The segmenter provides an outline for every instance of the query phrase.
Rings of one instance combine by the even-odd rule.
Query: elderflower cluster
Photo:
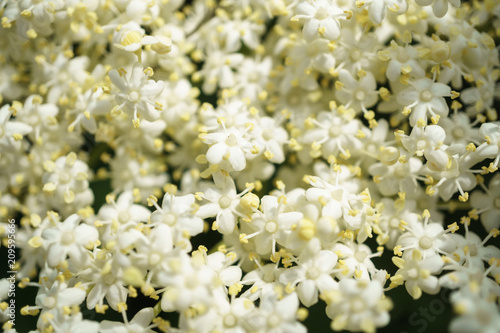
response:
[[[16,219],[16,288],[26,288],[32,299],[15,299],[19,315],[15,321],[8,316],[8,280],[0,280],[0,319],[5,332],[225,332],[313,332],[307,309],[320,302],[330,329],[370,333],[391,324],[392,294],[407,293],[414,299],[449,288],[454,317],[448,327],[451,332],[497,332],[500,325],[500,173],[499,79],[500,5],[499,1],[417,0],[0,0],[0,232],[3,248],[10,244],[6,220]],[[22,316],[34,316],[30,327],[23,328]]]

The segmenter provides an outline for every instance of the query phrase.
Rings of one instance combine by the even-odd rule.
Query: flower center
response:
[[[271,283],[275,281],[275,278],[272,270],[265,270],[264,274],[262,276],[262,280],[267,283]]]
[[[224,209],[228,208],[231,204],[232,200],[227,196],[222,196],[219,200],[219,204],[222,209]]]
[[[418,276],[418,270],[415,268],[413,268],[408,271],[408,277],[411,279],[416,279]]]
[[[272,221],[270,221],[266,223],[265,228],[267,232],[272,233],[274,233],[278,230],[276,222]]]
[[[131,173],[127,168],[126,170],[122,170],[120,174],[120,177],[124,180],[128,181],[131,177]]]
[[[164,223],[171,226],[175,224],[177,220],[177,216],[171,213],[168,213],[164,215],[163,220]]]
[[[41,121],[40,116],[39,118],[38,114],[30,114],[28,117],[28,118],[27,122],[32,125],[36,125],[40,123]]]
[[[402,63],[404,63],[408,61],[409,59],[408,51],[405,49],[400,49],[397,56],[397,60]]]
[[[130,214],[126,211],[120,211],[118,214],[118,221],[123,224],[124,223],[128,222],[130,219]]]
[[[60,74],[58,76],[59,81],[65,83],[67,83],[68,82],[70,78],[68,74],[65,72],[60,72]]]
[[[226,138],[225,143],[229,146],[233,146],[237,145],[238,142],[236,136],[233,134],[231,134]]]
[[[477,256],[478,252],[477,245],[475,244],[469,244],[468,246],[470,255],[473,256]]]
[[[419,246],[423,249],[425,250],[431,248],[433,243],[432,239],[431,238],[427,236],[424,236],[420,238],[419,242]]]
[[[56,304],[57,303],[55,298],[51,296],[47,297],[43,300],[43,305],[48,308],[53,308]]]
[[[253,71],[249,74],[248,78],[248,82],[249,81],[253,83],[257,83],[259,80],[260,76],[258,72],[257,71]]]
[[[390,227],[395,228],[399,228],[400,221],[399,220],[397,217],[392,217],[389,222]]]
[[[59,181],[62,183],[67,183],[71,180],[71,176],[69,172],[64,170],[62,170],[59,175]]]
[[[359,50],[355,49],[353,50],[351,50],[349,54],[351,61],[356,62],[360,60],[362,56],[361,52]]]
[[[151,266],[155,266],[159,264],[161,261],[162,257],[159,253],[153,252],[149,255],[149,263]]]
[[[265,128],[264,130],[263,128],[262,136],[264,140],[268,141],[272,139],[273,137],[273,131],[271,129],[267,128]]]
[[[267,325],[269,328],[273,328],[278,327],[281,323],[281,318],[278,314],[274,313],[270,315],[267,320]]]
[[[338,137],[341,133],[341,127],[337,125],[334,125],[329,128],[329,135],[332,137]]]
[[[64,245],[69,245],[73,243],[74,241],[74,235],[73,231],[69,230],[68,231],[64,231],[61,236],[61,243]]]
[[[78,110],[83,112],[84,111],[87,109],[87,106],[85,102],[80,100],[75,103],[75,108]]]
[[[199,283],[197,276],[193,274],[185,279],[185,286],[190,289],[193,289],[197,287]]]
[[[133,103],[137,103],[140,99],[140,93],[136,90],[132,90],[128,95],[128,100]]]
[[[442,62],[446,60],[449,56],[450,50],[448,45],[443,41],[439,41],[435,43],[434,43],[431,48],[431,59],[436,62]]]
[[[306,273],[306,277],[311,280],[314,280],[320,276],[319,272],[315,267],[308,269]]]
[[[365,307],[362,299],[357,298],[351,301],[351,310],[354,312],[359,312],[363,311]]]
[[[427,90],[424,90],[420,95],[420,99],[424,102],[428,102],[432,99],[433,95],[431,91]]]
[[[364,262],[368,255],[368,253],[364,251],[359,251],[354,255],[356,256],[354,256],[357,261],[361,263]]]
[[[110,285],[114,284],[115,280],[115,279],[112,273],[109,273],[104,276],[103,281],[106,285],[110,286]]]
[[[460,139],[464,137],[465,133],[465,131],[463,127],[459,126],[452,130],[452,134],[455,138]]]
[[[369,153],[376,154],[378,151],[378,146],[372,143],[368,143],[370,144],[367,144],[366,149]]]
[[[237,322],[237,320],[236,316],[232,314],[229,314],[224,317],[223,322],[224,326],[228,328],[232,328],[232,327],[236,326]]]
[[[418,140],[416,146],[418,150],[424,150],[427,146],[428,144],[426,140],[420,139],[422,140]]]
[[[316,11],[315,18],[319,20],[323,20],[329,17],[327,10],[325,9],[327,8],[321,7]]]
[[[408,176],[408,171],[406,166],[404,165],[399,165],[395,168],[394,175],[398,178],[404,178]]]
[[[364,91],[360,90],[358,90],[354,95],[355,99],[358,99],[356,100],[361,101],[365,99],[365,95],[366,96]]]

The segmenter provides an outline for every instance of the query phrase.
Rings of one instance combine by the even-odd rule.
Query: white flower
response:
[[[441,277],[439,282],[441,286],[452,289],[459,289],[459,293],[466,297],[476,297],[484,299],[491,299],[492,296],[500,297],[500,286],[495,280],[490,278],[489,275],[499,268],[496,258],[492,257],[488,262],[491,264],[489,268],[485,270],[482,263],[479,268],[475,265],[475,261],[470,260],[466,260],[463,265],[450,258],[445,259],[449,264],[444,268],[453,270],[452,272]]]
[[[81,218],[75,214],[70,216],[63,222],[57,222],[56,226],[52,228],[48,228],[43,231],[42,236],[47,247],[47,262],[50,267],[55,267],[60,264],[69,256],[71,262],[81,268],[90,258],[86,248],[92,248],[98,239],[98,233],[95,227],[85,224],[80,224]]]
[[[413,197],[417,194],[419,189],[417,181],[419,177],[423,165],[421,160],[415,157],[412,157],[403,164],[399,159],[392,165],[387,165],[383,163],[377,163],[370,166],[368,170],[373,177],[379,191],[385,196],[391,196],[396,194],[399,192],[406,193],[409,197]]]
[[[56,280],[49,286],[47,282],[41,284],[36,297],[35,302],[36,306],[32,308],[36,308],[41,309],[41,314],[38,320],[38,326],[40,327],[46,314],[49,313],[54,316],[59,316],[63,314],[63,308],[66,307],[78,306],[84,301],[86,295],[85,290],[74,287],[69,287],[67,283]]]
[[[77,126],[81,126],[90,133],[95,134],[97,127],[95,116],[100,115],[104,115],[110,111],[112,107],[111,101],[103,98],[103,91],[101,87],[94,90],[92,89],[87,90],[84,94],[77,94],[74,109],[70,110],[69,112],[76,115],[75,120],[69,125],[68,129],[72,130]]]
[[[449,110],[448,105],[443,97],[447,97],[451,96],[451,88],[447,85],[435,82],[428,78],[421,78],[414,81],[409,81],[410,87],[400,92],[397,97],[398,102],[403,105],[408,109],[411,109],[410,118],[410,125],[414,127],[421,118],[424,122],[424,124],[427,124],[427,114],[430,114],[433,121],[436,124],[440,117],[447,117]]]
[[[412,45],[399,46],[393,39],[390,44],[390,49],[381,51],[379,53],[379,57],[383,60],[388,60],[386,75],[389,80],[394,81],[400,77],[401,73],[408,73],[412,76],[419,78],[425,76],[425,72],[418,60],[418,50]]]
[[[52,329],[56,332],[63,332],[86,333],[98,333],[100,329],[100,323],[96,322],[97,321],[85,320],[83,318],[83,314],[80,312],[74,313],[69,316],[57,316],[49,321]]]
[[[151,216],[151,222],[155,225],[166,225],[173,230],[170,236],[174,244],[177,246],[183,245],[186,251],[191,251],[191,245],[188,238],[200,234],[203,230],[203,220],[199,217],[195,215],[196,210],[198,206],[195,203],[195,197],[193,194],[189,194],[182,196],[176,196],[170,193],[166,193],[163,199],[161,208],[155,201],[154,204],[157,209]]]
[[[345,210],[350,208],[348,200],[349,192],[345,190],[343,186],[336,184],[330,184],[316,177],[309,177],[312,187],[306,191],[306,197],[309,202],[317,202],[321,204],[322,208],[322,216],[328,216],[334,219],[340,219],[343,215]]]
[[[356,136],[362,125],[358,119],[352,119],[354,111],[345,109],[335,110],[335,109],[330,112],[323,111],[318,114],[316,119],[309,120],[314,127],[306,131],[303,135],[301,141],[312,146],[311,157],[317,157],[322,156],[327,160],[331,155],[336,156],[340,155],[347,159],[351,156],[351,153],[362,147],[361,141]]]
[[[194,74],[200,78],[204,78],[204,82],[202,88],[203,92],[207,94],[213,94],[218,85],[221,88],[229,88],[235,86],[235,76],[232,69],[237,67],[242,63],[244,56],[239,53],[231,53],[227,54],[219,50],[215,50],[208,53],[201,71]]]
[[[15,142],[20,140],[25,135],[30,133],[34,129],[30,126],[22,122],[11,120],[10,119],[12,115],[12,110],[8,104],[7,104],[0,108],[0,145],[5,146],[12,146]]]
[[[89,268],[79,275],[79,281],[90,290],[86,299],[86,304],[88,309],[92,309],[96,308],[100,310],[105,309],[104,298],[106,302],[113,310],[118,311],[118,304],[126,301],[127,295],[129,291],[124,285],[123,277],[123,271],[116,256],[105,250],[100,250],[96,249],[93,253],[93,259]]]
[[[132,191],[126,191],[121,193],[116,202],[112,196],[107,197],[108,204],[103,205],[99,210],[97,216],[99,225],[106,225],[106,232],[101,237],[102,240],[107,240],[110,236],[114,238],[118,232],[137,226],[141,222],[147,221],[151,213],[146,207],[134,203],[134,197]]]
[[[51,63],[47,62],[47,58],[43,57],[37,58],[37,63],[41,68],[34,68],[37,82],[44,85],[48,88],[48,93],[46,97],[46,102],[55,104],[59,103],[60,99],[64,100],[68,99],[72,96],[75,85],[79,86],[83,86],[86,79],[89,79],[90,76],[87,70],[90,60],[88,56],[81,56],[70,58],[65,56],[63,52],[59,52],[55,58],[50,57]]]
[[[248,47],[251,49],[256,49],[259,44],[261,35],[265,32],[265,26],[259,21],[249,20],[239,15],[234,15],[232,19],[227,21],[225,18],[221,18],[221,22],[219,22],[218,29],[225,38],[224,44],[226,50],[238,50],[242,47],[241,40]]]
[[[248,316],[251,331],[264,331],[269,333],[290,332],[303,333],[307,332],[306,327],[299,322],[298,322],[296,314],[299,306],[299,301],[296,293],[292,293],[279,300],[277,298],[272,292],[261,296],[259,307],[257,311]]]
[[[431,274],[438,274],[441,270],[444,264],[444,263],[440,256],[436,254],[429,255],[427,258],[423,258],[421,252],[417,249],[406,252],[403,258],[393,257],[393,261],[399,269],[391,279],[391,286],[395,287],[404,283],[407,291],[414,299],[420,298],[422,294],[422,291],[429,294],[437,294],[440,289],[438,278]]]
[[[411,249],[418,249],[423,257],[424,258],[437,254],[447,254],[452,252],[455,248],[455,243],[448,233],[451,232],[455,232],[457,227],[454,225],[450,225],[448,229],[444,229],[441,223],[429,223],[430,214],[426,211],[424,211],[424,221],[411,221],[403,228],[408,231],[402,234],[397,241],[398,251],[405,251]]]
[[[164,171],[162,163],[160,166],[160,161],[150,155],[144,155],[140,158],[131,156],[124,148],[118,148],[115,152],[116,154],[110,162],[111,172],[111,186],[117,192],[139,189],[138,196],[140,196],[142,202],[146,202],[146,199],[164,184],[168,182],[169,177]]]
[[[382,37],[378,33],[365,31],[360,25],[350,25],[346,24],[341,31],[341,37],[335,42],[337,46],[333,53],[335,60],[338,64],[334,72],[330,72],[333,74],[337,73],[341,69],[345,69],[354,74],[361,73],[364,71],[371,71],[376,77],[377,69],[375,65],[377,62],[377,52],[380,48],[380,42]]]
[[[252,133],[255,137],[256,144],[260,151],[269,162],[279,164],[283,163],[285,160],[285,154],[283,146],[288,141],[288,134],[285,129],[278,124],[276,120],[270,117],[260,117],[256,123],[256,128]]]
[[[489,231],[495,228],[500,228],[500,175],[496,174],[490,181],[488,188],[483,187],[483,189],[488,192],[484,193],[478,191],[474,191],[471,196],[471,202],[472,206],[476,209],[476,214],[480,215],[481,222],[486,230]]]
[[[467,114],[474,115],[478,114],[485,111],[492,112],[491,110],[494,108],[494,102],[496,97],[498,93],[495,92],[495,79],[490,74],[487,76],[482,76],[476,80],[482,82],[486,81],[486,83],[481,83],[481,85],[477,87],[471,87],[467,88],[462,91],[460,96],[462,101],[467,104],[472,104],[466,108]]]
[[[53,128],[57,122],[56,117],[59,113],[59,109],[57,105],[49,103],[45,104],[42,104],[43,100],[40,95],[30,95],[25,101],[23,107],[17,111],[15,118],[31,126],[33,129],[35,142],[39,139],[41,133],[49,128]]]
[[[237,218],[236,220],[237,209],[236,209],[239,203],[239,199],[244,194],[237,194],[234,182],[231,177],[224,177],[219,188],[209,188],[200,196],[204,199],[208,201],[208,203],[202,204],[196,213],[196,215],[202,218],[215,217],[217,218],[213,227],[214,228],[223,234],[229,234],[233,232],[236,227]]]
[[[373,253],[367,245],[363,244],[358,244],[350,241],[345,244],[338,242],[333,246],[332,250],[339,258],[339,264],[337,268],[341,271],[335,274],[340,278],[349,278],[354,276],[358,279],[369,279],[371,274],[376,270],[371,258],[380,256],[382,252]]]
[[[130,321],[126,320],[125,323],[109,321],[105,320],[101,322],[99,332],[106,333],[124,333],[133,332],[152,333],[156,332],[151,329],[153,325],[149,325],[154,318],[154,312],[153,308],[149,307],[140,310]],[[126,313],[125,316],[126,319]]]
[[[427,6],[432,5],[432,9],[435,16],[439,18],[443,17],[448,11],[448,2],[454,6],[455,7],[459,8],[462,1],[458,0],[417,0],[415,1],[418,5],[423,6]]]
[[[468,221],[464,220],[465,231],[465,236],[458,234],[453,234],[449,236],[456,242],[456,248],[452,255],[448,256],[449,260],[446,268],[454,270],[459,273],[466,267],[476,268],[483,270],[484,266],[484,262],[488,262],[492,258],[496,258],[500,257],[500,249],[499,249],[493,245],[485,245],[492,237],[498,237],[497,232],[493,230],[483,239],[469,230]],[[455,285],[457,281],[453,282],[454,273],[450,273],[440,278],[440,282],[443,286],[443,281],[446,280],[451,284],[446,286]]]
[[[455,311],[459,313],[459,317],[453,318],[449,328],[450,332],[454,333],[485,332],[492,333],[497,331],[500,326],[500,313],[497,304],[479,297],[469,298],[457,297],[459,294],[452,294],[451,299],[454,304]]]
[[[495,158],[493,164],[493,170],[498,166],[500,159],[500,125],[497,123],[485,123],[481,125],[479,131],[480,137],[485,140],[486,140],[486,144],[481,144],[478,148],[481,152],[482,158]]]
[[[221,282],[224,286],[228,287],[235,286],[240,283],[243,274],[241,268],[237,266],[233,265],[235,261],[233,258],[221,252],[215,252],[209,255],[207,255],[206,249],[200,248],[198,250],[193,252],[193,258],[201,263],[205,263],[215,271],[216,271]]]
[[[296,14],[293,19],[305,21],[303,29],[304,37],[309,43],[320,36],[330,40],[336,40],[340,35],[340,24],[339,19],[346,19],[351,17],[340,8],[336,6],[332,0],[302,0],[297,6],[295,10]]]
[[[66,156],[60,157],[54,162],[49,160],[44,162],[43,166],[46,172],[43,176],[42,180],[44,185],[43,188],[44,193],[49,197],[49,201],[53,207],[60,210],[67,215],[77,212],[77,210],[86,206],[92,203],[94,199],[93,193],[89,187],[89,181],[88,183],[89,173],[88,166],[85,162],[78,160],[75,153],[71,152]]]
[[[418,218],[417,214],[413,213],[416,208],[416,201],[414,200],[405,198],[404,202],[400,198],[396,200],[385,198],[381,201],[382,206],[380,210],[380,228],[382,232],[377,237],[378,244],[384,244],[388,249],[393,249],[399,237],[405,230],[405,225],[407,224],[415,223]]]
[[[234,299],[229,302],[218,302],[217,305],[218,319],[221,323],[218,323],[218,328],[221,332],[236,333],[242,333],[247,331],[248,324],[246,323],[247,319],[251,313],[256,308],[253,302],[246,298],[239,297]]]
[[[338,258],[336,254],[327,250],[322,250],[317,253],[311,254],[304,254],[299,257],[298,265],[285,270],[280,276],[280,282],[286,285],[294,286],[298,284],[297,289],[297,293],[300,300],[305,306],[309,307],[318,302],[318,290],[320,293],[332,290],[337,288],[337,284],[333,279],[332,274],[337,263]]]
[[[246,165],[246,161],[245,152],[251,150],[251,143],[243,137],[243,133],[241,131],[233,130],[229,130],[224,133],[210,133],[202,136],[203,142],[210,145],[210,146],[206,154],[206,158],[208,162],[215,165],[220,164],[223,160],[227,160],[232,169],[226,171],[240,171],[244,169]]]
[[[202,304],[209,306],[215,301],[212,296],[216,289],[216,287],[220,282],[215,271],[210,267],[204,264],[194,262],[186,253],[177,251],[171,251],[168,258],[165,259],[170,270],[157,273],[157,281],[163,286],[165,286],[161,301],[161,307],[163,311],[184,311],[190,307]]]
[[[267,254],[271,251],[274,256],[277,243],[285,245],[287,236],[290,232],[292,225],[296,224],[303,216],[302,213],[293,211],[285,212],[284,197],[278,197],[266,195],[261,200],[260,211],[253,213],[249,226],[254,232],[249,235],[245,235],[244,239],[255,237],[256,249],[257,253],[263,255]]]
[[[378,100],[378,93],[376,90],[376,83],[375,78],[371,72],[366,72],[366,75],[357,80],[352,75],[352,74],[345,70],[341,70],[339,74],[339,82],[341,83],[340,90],[335,91],[335,95],[340,102],[345,104],[345,108],[352,108],[359,113],[360,111],[367,112],[367,109],[375,105]]]
[[[375,279],[371,280],[356,280],[347,278],[340,281],[338,289],[327,292],[323,295],[327,301],[326,313],[332,321],[332,328],[337,331],[345,329],[351,331],[375,332],[376,328],[385,326],[390,320],[388,311],[392,308],[392,302],[384,296],[383,285],[385,281],[385,271],[381,271]]]
[[[460,112],[455,112],[448,117],[441,119],[439,125],[444,129],[446,133],[449,133],[444,140],[444,144],[450,145],[455,143],[459,143],[467,145],[472,142],[479,145],[480,143],[478,128],[473,126],[477,125],[478,120],[472,122],[467,114]]]
[[[457,144],[447,148],[445,151],[448,156],[448,162],[445,166],[443,161],[436,163],[436,161],[429,160],[426,166],[431,170],[438,173],[435,177],[441,177],[437,184],[427,187],[426,192],[431,195],[434,194],[434,190],[438,188],[439,195],[442,199],[447,201],[458,191],[460,195],[459,199],[463,201],[467,200],[469,194],[465,191],[470,191],[476,186],[477,182],[475,175],[475,171],[471,168],[482,160],[480,150],[470,146],[465,147],[462,145]]]
[[[146,280],[146,285],[148,285],[155,276],[160,272],[168,271],[168,257],[174,246],[173,241],[172,231],[170,227],[164,224],[161,224],[151,229],[149,235],[143,238],[139,238],[135,244],[136,248],[136,252],[130,255],[131,261],[135,263],[136,266],[142,268],[144,271],[149,270]]]
[[[251,287],[240,296],[242,297],[246,297],[251,300],[254,301],[267,295],[272,294],[275,288],[284,286],[279,281],[280,275],[284,270],[284,268],[280,268],[275,264],[267,264],[262,267],[259,263],[256,269],[252,270],[243,277],[241,283],[245,285],[251,285]]]
[[[119,89],[115,94],[115,100],[119,105],[115,106],[112,110],[123,110],[128,114],[133,116],[134,124],[138,124],[139,115],[149,121],[153,121],[159,118],[159,111],[162,111],[162,105],[154,101],[161,93],[164,87],[164,81],[156,81],[148,79],[153,70],[144,70],[141,63],[136,62],[131,69],[130,75],[123,69],[118,70],[114,69],[110,71],[108,75],[113,85]]]
[[[356,5],[361,8],[367,6],[370,20],[375,24],[381,24],[386,15],[387,9],[397,15],[404,14],[407,10],[408,5],[406,0],[370,0],[366,1],[357,1]]]
[[[40,1],[24,0],[19,2],[18,6],[22,9],[29,19],[25,19],[26,16],[21,16],[16,21],[20,34],[25,34],[32,38],[37,36],[37,32],[44,35],[49,35],[52,31],[52,24],[55,18],[55,13],[64,8],[64,1],[59,0],[53,1]]]
[[[241,91],[241,96],[250,98],[251,102],[256,102],[260,99],[263,99],[267,93],[263,95],[262,92],[265,91],[265,87],[269,79],[269,74],[272,68],[272,57],[266,57],[262,60],[258,59],[245,58],[241,64],[237,68],[237,75],[235,88]]]
[[[413,127],[410,135],[408,136],[395,134],[401,137],[401,142],[406,150],[413,156],[414,155],[420,156],[424,155],[428,160],[432,160],[432,154],[441,154],[444,161],[441,163],[447,164],[448,160],[446,153],[441,148],[446,137],[446,132],[440,125],[429,125],[429,126],[421,127],[417,126]]]
[[[136,22],[130,22],[120,27],[122,28],[114,34],[113,39],[117,48],[130,52],[134,52],[138,55],[139,61],[141,58],[140,54],[142,46],[147,45],[151,45],[151,49],[159,54],[165,54],[171,51],[172,43],[171,39],[163,35],[149,36],[144,36],[145,32]]]

